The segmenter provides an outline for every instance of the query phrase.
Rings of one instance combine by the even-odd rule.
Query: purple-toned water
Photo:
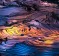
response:
[[[26,39],[24,39],[25,40],[25,42],[24,41],[20,41],[20,40],[15,40],[16,39],[8,40],[6,41],[6,43],[4,41],[2,43],[0,43],[0,56],[59,56],[59,41],[56,41],[51,45],[51,47],[48,47],[46,46],[44,47],[44,46],[36,46],[33,43],[31,43],[32,45],[31,45],[27,42],[27,40],[30,40],[28,39],[26,40]],[[42,19],[46,19],[45,17],[46,17],[46,15],[49,12],[53,10],[54,10],[55,13],[59,15],[59,9],[56,9],[55,7],[50,7],[48,6],[48,7],[45,7],[45,6],[44,7],[40,7],[40,10],[39,11],[34,11],[36,9],[32,8],[31,12],[28,12],[32,14],[31,17],[30,16],[26,18],[26,19],[29,21],[29,24],[32,25],[32,27],[34,27],[34,28],[37,27],[37,28],[49,29],[49,33],[51,29],[53,31],[55,29],[55,30],[59,30],[59,25],[58,24],[59,24],[59,22],[57,24],[52,24],[52,25],[50,25],[49,24],[47,26],[46,21],[44,25],[44,22],[42,22]],[[10,3],[9,6],[8,5],[7,6],[3,6],[0,8],[0,27],[6,25],[6,22],[11,19],[10,19],[12,17],[12,18],[15,18],[16,17],[16,20],[17,18],[20,19],[21,19],[15,16],[20,16],[20,15],[23,15],[28,13],[27,8],[26,8],[25,7],[23,8],[23,7],[20,7],[18,6],[18,3],[16,7],[15,4],[13,4],[13,2],[12,2],[13,6]],[[27,22],[23,24],[29,25],[27,24]],[[35,42],[36,39],[35,40],[31,40]],[[44,42],[45,41],[39,40],[40,41]],[[31,20],[28,20],[28,19],[31,19]],[[59,21],[59,18],[58,21]],[[2,8],[2,7],[4,7]],[[32,11],[32,10],[34,10]],[[45,11],[43,12],[43,11]],[[39,21],[37,22],[37,21]],[[48,36],[46,35],[46,36]],[[24,0],[25,1],[25,0]],[[33,2],[34,3],[34,2]],[[36,2],[35,2],[36,3]],[[29,3],[30,4],[30,3]],[[30,10],[29,11],[30,11]],[[33,20],[32,19],[33,19]],[[26,20],[25,20],[26,21]],[[32,21],[31,20],[32,20]],[[35,21],[36,20],[36,21]],[[52,22],[52,21],[51,21]],[[20,23],[20,22],[19,22]],[[23,22],[22,22],[23,23]],[[47,32],[48,32],[48,31]],[[48,34],[48,33],[47,33]],[[58,35],[59,36],[59,35]],[[52,40],[51,41],[52,41]]]

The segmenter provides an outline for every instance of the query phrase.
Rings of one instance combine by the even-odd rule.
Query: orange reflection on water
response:
[[[37,39],[35,43],[35,41],[32,41],[32,43],[39,46],[40,45],[42,45],[40,43],[47,45],[48,44],[52,44],[58,39],[59,41],[58,37],[59,39],[59,31],[55,30],[51,30],[43,29],[38,29],[34,27],[30,27],[30,31],[29,28],[29,27],[23,24],[20,25],[16,27],[17,26],[12,26],[2,30],[0,30],[0,38],[4,39],[4,38],[8,37],[6,38],[10,37],[11,39],[14,38],[10,36],[21,36],[21,34],[25,34],[23,35],[27,38],[25,35],[33,37],[43,38],[41,39],[45,42],[41,42],[41,41]],[[23,38],[21,37],[16,37],[19,38]],[[31,41],[30,39],[29,41]]]

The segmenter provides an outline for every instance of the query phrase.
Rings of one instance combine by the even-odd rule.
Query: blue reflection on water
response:
[[[53,55],[52,51],[50,51],[44,50],[42,56],[53,56]]]
[[[35,47],[29,46],[25,44],[16,44],[15,46],[10,49],[6,51],[6,56],[15,56],[26,55],[24,56],[29,55],[34,56],[36,54],[34,54],[36,50],[37,52],[37,49]]]
[[[18,43],[3,53],[2,55],[7,56],[59,56],[59,49],[55,48],[51,48],[43,47],[38,47],[32,46],[22,43]]]
[[[4,25],[8,20],[7,18],[3,17],[0,16],[0,26]]]

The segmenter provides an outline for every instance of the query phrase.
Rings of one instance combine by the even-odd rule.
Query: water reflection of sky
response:
[[[59,49],[48,48],[44,47],[38,47],[30,46],[26,44],[22,43],[18,43],[11,48],[4,52],[3,55],[8,56],[58,56],[59,54]]]

